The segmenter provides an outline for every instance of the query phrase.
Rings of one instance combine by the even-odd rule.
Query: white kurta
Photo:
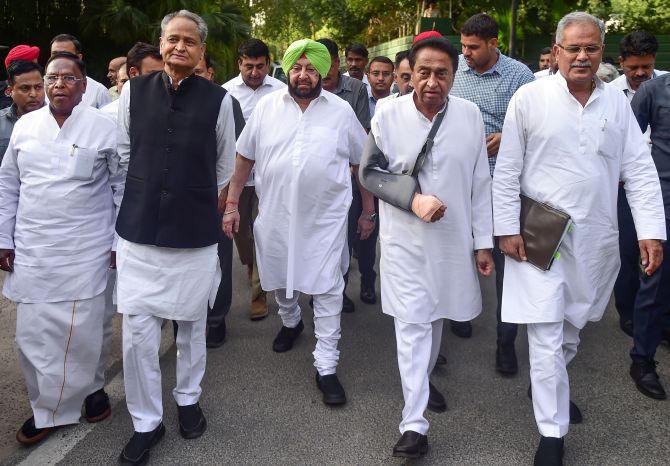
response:
[[[256,177],[256,190],[259,200],[259,213],[254,223],[254,232],[259,272],[262,288],[267,291],[285,288],[287,297],[292,297],[294,290],[310,294],[325,293],[342,281],[341,260],[346,241],[347,216],[352,197],[349,164],[358,165],[366,134],[349,105],[337,96],[324,91],[312,101],[304,113],[285,89],[270,94],[259,101],[237,143],[238,154],[255,161]]]
[[[98,110],[79,104],[60,129],[47,106],[25,115],[16,123],[0,172],[0,248],[15,250],[14,272],[6,275],[3,293],[13,301],[28,303],[70,301],[91,298],[103,292],[105,288],[114,232],[115,204],[119,207],[123,193],[123,179],[116,155],[116,129],[113,121]]]
[[[550,271],[542,272],[529,264],[506,258],[502,311],[502,321],[517,323],[560,322],[565,319],[580,329],[588,322],[600,319],[608,303],[620,263],[617,216],[617,196],[619,179],[624,182],[639,239],[666,239],[665,220],[658,176],[648,148],[626,98],[620,90],[596,80],[596,86],[585,108],[569,93],[565,79],[559,73],[521,87],[510,101],[503,129],[503,134],[493,184],[494,227],[496,236],[519,234],[520,192],[567,212],[574,222],[573,231],[567,234]]]
[[[481,312],[481,295],[473,251],[493,247],[492,230],[490,181],[482,116],[477,106],[467,100],[451,96],[446,114],[437,133],[432,151],[428,155],[418,177],[423,194],[433,194],[445,203],[447,208],[444,218],[434,223],[425,223],[413,214],[392,206],[380,200],[381,287],[383,312],[408,323],[427,323],[443,318],[461,321],[469,321]],[[413,100],[414,93],[394,99],[378,109],[372,120],[372,132],[378,146],[389,160],[388,171],[392,173],[410,172],[433,124],[418,111]]]

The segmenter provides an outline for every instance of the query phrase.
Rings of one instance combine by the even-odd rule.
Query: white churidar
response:
[[[36,427],[41,428],[78,423],[84,398],[91,393],[101,348],[102,338],[104,295],[100,294],[90,299],[73,301],[46,303],[17,303],[16,345],[19,363],[26,382],[28,395],[33,412]]]
[[[131,415],[135,432],[148,432],[154,430],[162,420],[163,416],[161,377],[159,358],[159,350],[161,339],[161,318],[148,315],[133,315],[125,314],[123,318],[123,343],[124,383],[128,409]],[[176,340],[177,355],[176,374],[176,385],[172,392],[177,405],[182,406],[192,405],[199,401],[201,390],[200,384],[205,372],[206,360],[205,330],[206,322],[206,314],[204,311],[202,317],[194,321],[178,321],[178,330]]]
[[[533,399],[533,408],[538,428],[541,435],[547,437],[561,438],[567,434],[570,420],[569,409],[570,394],[567,367],[574,358],[580,341],[579,336],[580,329],[566,321],[565,322],[528,324],[527,329],[529,345],[530,374]]]
[[[102,338],[102,344],[99,361],[97,367],[94,382],[91,393],[103,388],[105,384],[105,373],[107,365],[107,361],[111,350],[113,338],[113,319],[116,314],[115,296],[116,276],[116,270],[108,269],[107,276],[108,279],[106,288],[104,292],[104,308]]]
[[[340,352],[336,349],[341,335],[340,321],[343,298],[343,282],[326,293],[313,295],[314,327],[317,341],[313,355],[315,360],[314,365],[321,376],[329,375],[336,373]],[[275,297],[279,307],[279,316],[281,317],[283,326],[290,328],[295,328],[301,320],[301,310],[298,303],[300,293],[294,293],[293,298],[285,298],[286,290],[280,289],[275,291]]]
[[[574,221],[573,231],[567,234],[550,271],[542,272],[529,264],[506,258],[502,312],[502,321],[516,323],[561,322],[565,319],[578,328],[583,328],[587,321],[600,320],[609,300],[620,263],[617,218],[617,196],[619,179],[624,182],[639,239],[666,239],[664,210],[658,176],[648,148],[626,98],[621,91],[596,79],[596,86],[586,105],[582,106],[569,92],[565,78],[559,73],[522,86],[511,99],[506,116],[493,184],[494,227],[496,236],[519,234],[520,192],[567,212]]]
[[[383,312],[408,323],[426,323],[445,318],[460,321],[469,321],[482,311],[481,295],[473,251],[493,247],[492,232],[490,180],[482,116],[476,105],[463,99],[450,96],[447,112],[435,138],[435,142],[419,174],[419,183],[423,193],[436,195],[447,207],[444,218],[434,223],[425,223],[413,214],[394,207],[380,200],[381,287]],[[390,101],[378,109],[372,120],[372,132],[378,146],[389,160],[388,171],[398,173],[411,171],[433,123],[418,111],[413,100],[414,93]]]
[[[78,104],[60,128],[47,106],[25,115],[16,123],[0,171],[0,249],[15,249],[14,271],[6,276],[3,292],[11,300],[25,303],[73,301],[90,298],[104,292],[112,247],[116,206],[120,205],[123,192],[124,179],[116,155],[115,127],[113,121],[95,109]]]
[[[402,420],[399,427],[401,434],[409,430],[425,435],[429,428],[429,423],[424,416],[428,401],[429,393],[429,377],[435,365],[440,348],[443,323],[442,318],[428,323],[407,323],[395,317],[394,321],[395,327],[398,365],[400,373],[404,400],[405,404],[402,413]]]
[[[337,96],[325,91],[312,101],[304,114],[285,88],[262,98],[252,113],[237,143],[238,154],[255,162],[255,181],[259,204],[259,213],[254,223],[256,254],[262,288],[267,291],[286,288],[286,298],[292,297],[294,290],[313,295],[324,294],[343,282],[341,266],[342,252],[346,244],[347,216],[352,197],[349,164],[358,165],[366,134],[350,106]]]

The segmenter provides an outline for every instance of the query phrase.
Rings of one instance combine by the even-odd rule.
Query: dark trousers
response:
[[[224,320],[230,309],[232,300],[232,268],[233,246],[233,240],[227,238],[222,229],[219,230],[218,254],[221,270],[221,281],[218,288],[214,304],[212,308],[208,309],[207,322],[208,327],[215,327],[220,325]]]
[[[630,208],[626,197],[624,188],[620,186],[618,195],[617,210],[619,229],[619,241],[621,265],[614,287],[615,306],[621,322],[633,321],[633,317],[636,298],[640,285],[640,270],[639,265],[640,255],[636,232]]]
[[[653,359],[664,330],[670,331],[670,242],[666,241],[663,245],[664,260],[660,268],[650,276],[640,272],[639,288],[636,296],[633,316],[634,334],[634,345],[630,353],[632,359]],[[670,220],[666,218],[666,235],[670,233]]]
[[[352,178],[353,188],[353,197],[348,216],[348,245],[350,258],[355,247],[358,257],[358,268],[361,275],[361,287],[374,288],[377,275],[374,269],[376,261],[376,249],[379,232],[379,221],[377,220],[375,227],[371,235],[365,240],[360,240],[357,232],[358,220],[363,210],[361,193],[355,181]],[[378,199],[375,197],[375,209],[378,213]],[[344,277],[347,284],[348,281],[348,272]]]
[[[505,346],[514,345],[515,340],[518,332],[518,324],[502,322],[501,317],[502,298],[503,288],[504,272],[505,258],[498,246],[498,241],[496,238],[493,253],[493,258],[495,267],[496,279],[496,287],[497,305],[496,309],[497,317],[497,341],[498,345]]]

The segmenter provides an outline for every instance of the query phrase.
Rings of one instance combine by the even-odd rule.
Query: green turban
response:
[[[322,77],[326,76],[330,69],[331,65],[331,58],[327,48],[322,44],[310,39],[303,39],[294,42],[289,46],[284,55],[282,65],[284,72],[288,75],[289,71],[293,66],[304,53],[309,61],[319,73]]]

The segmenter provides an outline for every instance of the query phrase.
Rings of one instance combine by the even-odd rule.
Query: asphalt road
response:
[[[495,294],[493,278],[482,280],[484,311],[474,322],[474,338],[459,339],[445,329],[442,346],[449,363],[434,374],[433,383],[444,391],[450,409],[444,414],[430,414],[429,453],[421,460],[409,463],[391,457],[392,447],[399,437],[398,424],[403,403],[395,352],[395,342],[392,319],[382,314],[380,305],[370,306],[359,301],[358,273],[351,273],[349,295],[356,302],[356,312],[342,316],[341,356],[338,374],[347,392],[348,404],[335,409],[323,405],[315,384],[312,354],[314,343],[312,317],[305,297],[301,301],[306,329],[290,353],[274,354],[270,345],[281,324],[273,302],[269,318],[253,323],[247,317],[248,293],[244,268],[235,260],[233,305],[228,318],[228,339],[223,347],[209,351],[201,405],[208,420],[208,430],[200,439],[183,440],[178,433],[175,405],[171,393],[175,378],[175,353],[169,325],[164,329],[162,365],[166,436],[151,454],[151,465],[402,465],[507,465],[530,464],[539,438],[526,392],[529,381],[526,335],[521,329],[517,345],[521,373],[513,378],[503,378],[494,371],[495,333]],[[583,332],[580,350],[570,369],[572,398],[583,411],[584,423],[573,427],[566,438],[566,465],[667,465],[670,457],[670,406],[667,401],[654,401],[638,393],[628,374],[630,339],[618,329],[615,310],[610,306],[603,321],[589,324]],[[4,465],[113,465],[133,430],[123,394],[118,317],[107,389],[114,405],[112,416],[100,423],[61,428],[42,445],[28,449],[17,445],[13,434],[31,413],[13,345],[15,313],[13,304],[3,299],[0,304],[0,385],[3,395],[0,399],[0,463]],[[670,350],[664,345],[657,355],[660,376],[670,390]]]

